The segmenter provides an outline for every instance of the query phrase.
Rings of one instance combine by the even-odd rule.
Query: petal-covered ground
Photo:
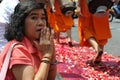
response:
[[[115,57],[109,54],[108,55],[105,51],[102,57],[102,63],[100,65],[96,66],[91,66],[88,62],[92,59],[93,59],[96,54],[92,48],[84,47],[80,47],[78,42],[73,41],[74,46],[73,47],[69,47],[67,43],[66,38],[65,40],[64,38],[60,40],[61,44],[55,44],[56,48],[57,59],[59,62],[57,66],[58,67],[57,69],[58,71],[62,76],[65,80],[120,80],[120,57]]]

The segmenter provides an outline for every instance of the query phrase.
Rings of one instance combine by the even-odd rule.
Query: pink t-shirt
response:
[[[12,65],[19,64],[23,64],[30,65],[34,67],[34,72],[36,73],[38,70],[41,60],[41,55],[40,51],[37,50],[30,42],[27,38],[24,38],[22,42],[14,47],[13,50],[10,60],[10,62],[7,75],[6,78],[6,80],[15,80],[15,79],[10,69],[14,66]],[[7,52],[9,47],[10,47],[11,44],[16,43],[18,42],[14,40],[9,42],[8,42],[0,55],[0,68],[2,65],[1,63],[3,63],[4,57]]]

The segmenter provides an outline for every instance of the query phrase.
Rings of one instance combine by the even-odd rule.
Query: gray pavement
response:
[[[112,38],[108,40],[110,41],[108,43],[105,47],[105,49],[109,54],[113,54],[112,55],[117,57],[120,56],[120,19],[114,19],[111,23],[110,21],[110,26],[112,34]]]

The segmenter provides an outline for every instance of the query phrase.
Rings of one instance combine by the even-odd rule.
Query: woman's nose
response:
[[[40,18],[40,19],[37,20],[37,25],[42,27],[46,25],[46,20]]]
[[[43,25],[44,23],[45,22],[41,19],[38,19],[37,23],[39,24],[37,25]]]

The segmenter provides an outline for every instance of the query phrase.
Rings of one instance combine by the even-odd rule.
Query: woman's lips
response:
[[[35,31],[41,31],[43,29],[38,29]]]

